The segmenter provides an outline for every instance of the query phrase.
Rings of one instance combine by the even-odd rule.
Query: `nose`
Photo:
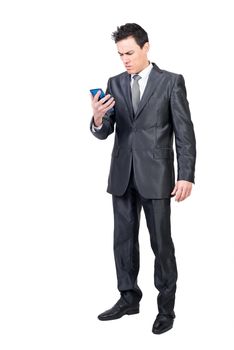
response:
[[[130,62],[130,61],[129,57],[125,56],[123,56],[122,59],[124,64],[126,64]]]

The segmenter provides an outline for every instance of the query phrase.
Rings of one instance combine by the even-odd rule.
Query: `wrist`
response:
[[[99,127],[101,124],[102,126],[102,117],[100,120],[100,118],[95,120],[95,117],[93,121],[94,125],[94,126]]]

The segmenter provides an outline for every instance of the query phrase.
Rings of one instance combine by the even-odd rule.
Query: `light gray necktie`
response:
[[[140,90],[138,81],[141,79],[141,78],[142,77],[137,74],[133,76],[134,82],[133,80],[132,91],[132,102],[134,113],[136,114],[140,100]]]

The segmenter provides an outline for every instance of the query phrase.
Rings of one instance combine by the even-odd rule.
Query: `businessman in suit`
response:
[[[152,330],[154,334],[161,334],[172,328],[175,316],[174,310],[177,275],[177,270],[174,247],[171,235],[170,210],[171,197],[175,196],[175,200],[179,202],[184,200],[191,194],[194,178],[196,151],[196,145],[193,125],[188,104],[184,79],[182,75],[162,70],[154,63],[148,60],[149,43],[148,36],[145,30],[136,23],[128,23],[119,27],[112,35],[117,47],[118,53],[125,67],[126,71],[109,79],[105,97],[99,99],[100,91],[92,98],[93,115],[90,125],[90,129],[93,135],[99,139],[104,140],[115,131],[115,139],[112,153],[107,192],[112,194],[114,221],[114,253],[118,285],[120,298],[114,306],[98,316],[100,320],[111,320],[138,313],[142,292],[137,282],[137,278],[139,270],[139,246],[138,237],[141,209],[143,208],[150,237],[151,246],[155,256],[154,275],[154,282],[158,292],[158,314],[154,322]],[[177,180],[175,183],[173,140],[175,136],[177,163]]]

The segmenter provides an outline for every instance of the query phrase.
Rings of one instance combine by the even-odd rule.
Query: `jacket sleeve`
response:
[[[115,108],[111,108],[113,109],[108,110],[102,120],[103,123],[101,128],[99,130],[97,129],[94,131],[92,127],[94,120],[93,116],[90,123],[90,130],[94,136],[101,140],[105,139],[111,134],[114,132],[115,118]],[[111,91],[110,82],[110,78],[108,81],[106,92],[106,94],[110,94],[112,95]]]
[[[171,94],[170,102],[172,119],[173,126],[175,137],[176,150],[177,160],[177,180],[184,180],[189,181],[195,183],[195,173],[196,151],[196,143],[193,124],[191,118],[189,106],[184,79],[182,75],[177,75]]]

